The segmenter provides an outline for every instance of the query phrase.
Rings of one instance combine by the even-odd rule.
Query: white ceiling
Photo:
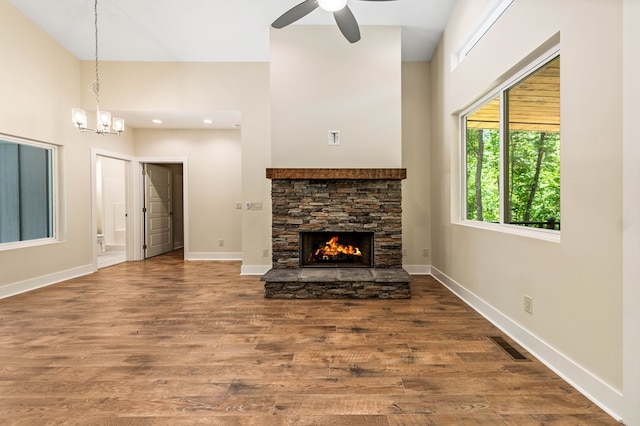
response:
[[[303,0],[100,0],[98,5],[99,21],[99,55],[101,61],[239,62],[264,62],[269,60],[269,31],[271,22]],[[385,25],[402,26],[402,57],[404,61],[421,61],[430,59],[436,47],[456,0],[421,0],[369,1],[349,0],[349,5],[360,25]],[[17,8],[79,59],[92,61],[95,57],[93,0],[8,0]],[[293,25],[336,25],[331,14],[321,9],[317,9]],[[149,112],[137,123],[132,121],[132,117],[125,116],[128,126],[139,127],[154,113]],[[193,117],[188,128],[202,128],[202,117]],[[174,128],[185,127],[184,118],[176,117]]]

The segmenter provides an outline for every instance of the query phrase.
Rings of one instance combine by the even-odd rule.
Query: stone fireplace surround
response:
[[[291,168],[287,169],[267,169],[266,175],[272,182],[272,269],[263,276],[266,298],[410,298],[410,277],[402,267],[401,180],[406,178],[406,169],[322,169]],[[300,234],[304,231],[330,232],[374,232],[374,268],[305,268],[300,266],[299,252]]]

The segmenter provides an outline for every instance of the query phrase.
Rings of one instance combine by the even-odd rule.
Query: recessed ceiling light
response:
[[[157,124],[161,124],[162,122],[162,120],[158,119],[152,119],[152,122]]]
[[[212,124],[213,122],[213,121],[209,119],[205,119],[202,121],[206,124]]]

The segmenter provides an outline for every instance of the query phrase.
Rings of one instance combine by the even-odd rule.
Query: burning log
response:
[[[333,236],[330,240],[325,243],[325,246],[318,249],[314,252],[315,259],[321,259],[325,261],[331,260],[337,258],[344,256],[350,257],[351,256],[363,256],[359,248],[351,245],[343,245],[338,243],[338,236]]]

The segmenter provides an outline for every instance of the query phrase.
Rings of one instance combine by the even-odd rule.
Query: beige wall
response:
[[[411,272],[424,272],[428,270],[429,258],[422,253],[430,250],[429,213],[429,109],[426,101],[429,97],[429,68],[427,63],[400,63],[400,30],[394,27],[362,27],[362,41],[350,45],[333,26],[324,27],[295,26],[271,31],[271,47],[270,70],[272,167],[317,167],[321,168],[342,167],[407,167],[408,178],[403,182],[403,246],[406,254],[402,261]],[[338,130],[341,134],[341,146],[328,146],[328,130]]]
[[[621,5],[620,1],[542,0],[520,0],[515,2],[455,70],[451,71],[450,56],[473,25],[473,17],[482,13],[480,5],[472,0],[460,0],[456,6],[432,64],[433,111],[432,156],[433,266],[479,302],[495,311],[505,324],[516,325],[523,338],[537,343],[541,349],[556,353],[557,359],[546,361],[574,368],[563,372],[600,401],[616,403],[616,395],[622,388],[622,286],[621,273],[622,227],[621,122],[622,104]],[[517,64],[559,33],[562,60],[561,79],[561,159],[562,163],[561,210],[562,231],[559,243],[459,225],[459,140],[456,113],[494,87],[496,83],[517,69]],[[534,316],[523,312],[524,294],[534,297]]]
[[[273,167],[372,167],[401,167],[401,88],[400,29],[396,27],[362,27],[362,41],[355,44],[348,43],[334,26],[294,26],[271,31],[270,63],[272,163]],[[328,133],[331,129],[340,131],[341,146],[328,146]]]
[[[624,68],[623,73],[623,186],[624,196],[623,209],[623,322],[623,393],[625,402],[624,419],[627,425],[640,425],[640,410],[638,406],[640,399],[640,320],[640,264],[640,193],[640,145],[637,135],[637,119],[640,115],[640,105],[637,101],[640,97],[640,40],[640,3],[636,0],[624,0],[623,5]]]
[[[236,210],[236,203],[242,201],[241,168],[241,136],[239,130],[151,130],[137,129],[135,139],[136,157],[162,157],[171,158],[186,157],[188,161],[188,215],[189,247],[184,257],[215,258],[223,253],[235,253],[237,259],[242,251],[242,210]],[[224,242],[223,247],[218,243],[221,238]]]
[[[402,204],[403,214],[403,248],[404,252],[403,261],[404,267],[411,273],[426,273],[430,264],[431,238],[430,167],[430,109],[427,100],[431,97],[430,88],[430,71],[428,62],[404,62],[402,66],[402,167],[407,168],[407,179],[403,181],[403,200]]]
[[[265,208],[260,211],[242,211],[241,244],[233,237],[216,236],[214,242],[225,238],[225,252],[241,246],[244,272],[260,272],[271,263],[262,252],[270,247],[270,183],[265,177],[265,169],[271,166],[270,127],[289,122],[287,117],[270,119],[269,64],[257,63],[229,64],[121,63],[101,62],[101,107],[123,113],[150,110],[200,110],[234,109],[242,111],[241,156],[241,198],[233,202],[260,201]],[[348,145],[354,139],[348,138],[339,149],[348,150],[339,157],[348,160],[348,167],[401,167],[401,76],[398,29],[362,29],[368,38],[375,39],[390,33],[392,42],[382,53],[375,53],[365,44],[369,65],[377,63],[379,56],[397,56],[398,61],[389,61],[376,79],[370,79],[367,86],[360,84],[358,75],[364,71],[352,63],[352,75],[346,73],[342,97],[351,103],[368,88],[384,85],[389,89],[376,99],[371,98],[372,89],[363,105],[349,104],[350,109],[358,111],[358,120],[349,120],[339,116],[342,123],[359,122],[356,127],[338,126],[345,136],[358,132],[357,145]],[[78,62],[11,7],[5,6],[19,16],[20,31],[30,30],[47,42],[24,36],[25,44],[17,49],[11,45],[5,46],[6,54],[24,59],[24,65],[16,64],[16,69],[37,69],[32,61],[57,59],[46,46],[53,43],[70,69],[62,71],[51,80],[49,101],[71,97],[69,108],[56,105],[48,108],[61,118],[54,124],[68,134],[63,144],[77,139],[79,149],[85,151],[86,161],[68,157],[79,152],[65,152],[64,157],[75,186],[86,180],[85,197],[90,200],[90,147],[125,155],[142,155],[134,147],[142,142],[136,140],[138,132],[131,129],[120,137],[103,138],[89,134],[79,134],[67,124],[70,107],[77,106],[92,110],[95,102],[91,93],[80,88],[86,87],[93,78],[93,62]],[[87,206],[84,216],[86,227],[77,226],[83,221],[74,220],[68,230],[84,240],[81,250],[86,259],[79,264],[91,263],[91,238],[85,232],[91,225],[91,206]],[[7,109],[18,117],[13,126],[32,114],[32,104],[21,109]],[[371,117],[384,126],[371,137],[363,130]],[[197,236],[189,250],[195,252],[218,250],[198,241]],[[8,92],[19,90],[12,98],[23,99],[30,92],[12,83]],[[16,81],[37,81],[41,86],[44,81],[19,71]],[[41,87],[36,87],[33,95],[38,97],[38,106],[44,106],[40,96],[47,92]],[[37,138],[30,126],[28,133],[17,130],[16,134]],[[326,149],[326,130],[323,126],[321,147]],[[54,69],[48,61],[38,68]],[[34,48],[33,58],[24,55]],[[160,155],[147,149],[145,155]],[[52,114],[38,114],[38,120]],[[335,41],[343,45],[345,41],[338,37]],[[323,28],[334,33],[335,27]],[[82,193],[73,188],[73,195]],[[370,157],[360,154],[369,151]],[[67,191],[73,187],[62,185]],[[2,81],[12,81],[10,76]],[[201,235],[195,228],[194,235]]]
[[[92,271],[95,237],[91,231],[92,216],[91,193],[91,147],[132,152],[131,140],[126,136],[108,140],[95,135],[81,134],[73,127],[70,118],[70,108],[79,106],[81,86],[79,62],[41,30],[34,25],[5,0],[0,0],[0,61],[5,65],[0,68],[0,131],[8,134],[42,141],[60,146],[58,163],[60,186],[58,201],[60,205],[59,230],[60,242],[42,246],[4,251],[0,251],[0,295],[10,294],[59,279],[63,276],[83,274]]]
[[[263,249],[271,247],[270,216],[270,182],[266,179],[265,169],[271,165],[269,91],[269,65],[265,63],[160,63],[106,62],[101,64],[100,70],[104,93],[101,97],[104,108],[121,111],[126,118],[126,111],[191,111],[240,110],[242,115],[241,150],[241,201],[263,202],[264,210],[242,211],[242,235],[243,271],[248,273],[261,271],[270,264],[270,257],[263,257]],[[93,77],[93,63],[84,61],[81,65],[83,84],[88,84]],[[188,251],[199,252],[207,249],[205,244],[198,243],[198,247],[188,247]],[[208,173],[198,169],[202,164],[190,168],[190,173]],[[92,101],[90,96],[85,96],[84,101],[88,106]],[[230,178],[227,183],[234,186],[237,180]],[[152,156],[151,150],[147,149],[145,153]],[[196,235],[198,229],[189,230]],[[231,251],[228,245],[224,251]]]

